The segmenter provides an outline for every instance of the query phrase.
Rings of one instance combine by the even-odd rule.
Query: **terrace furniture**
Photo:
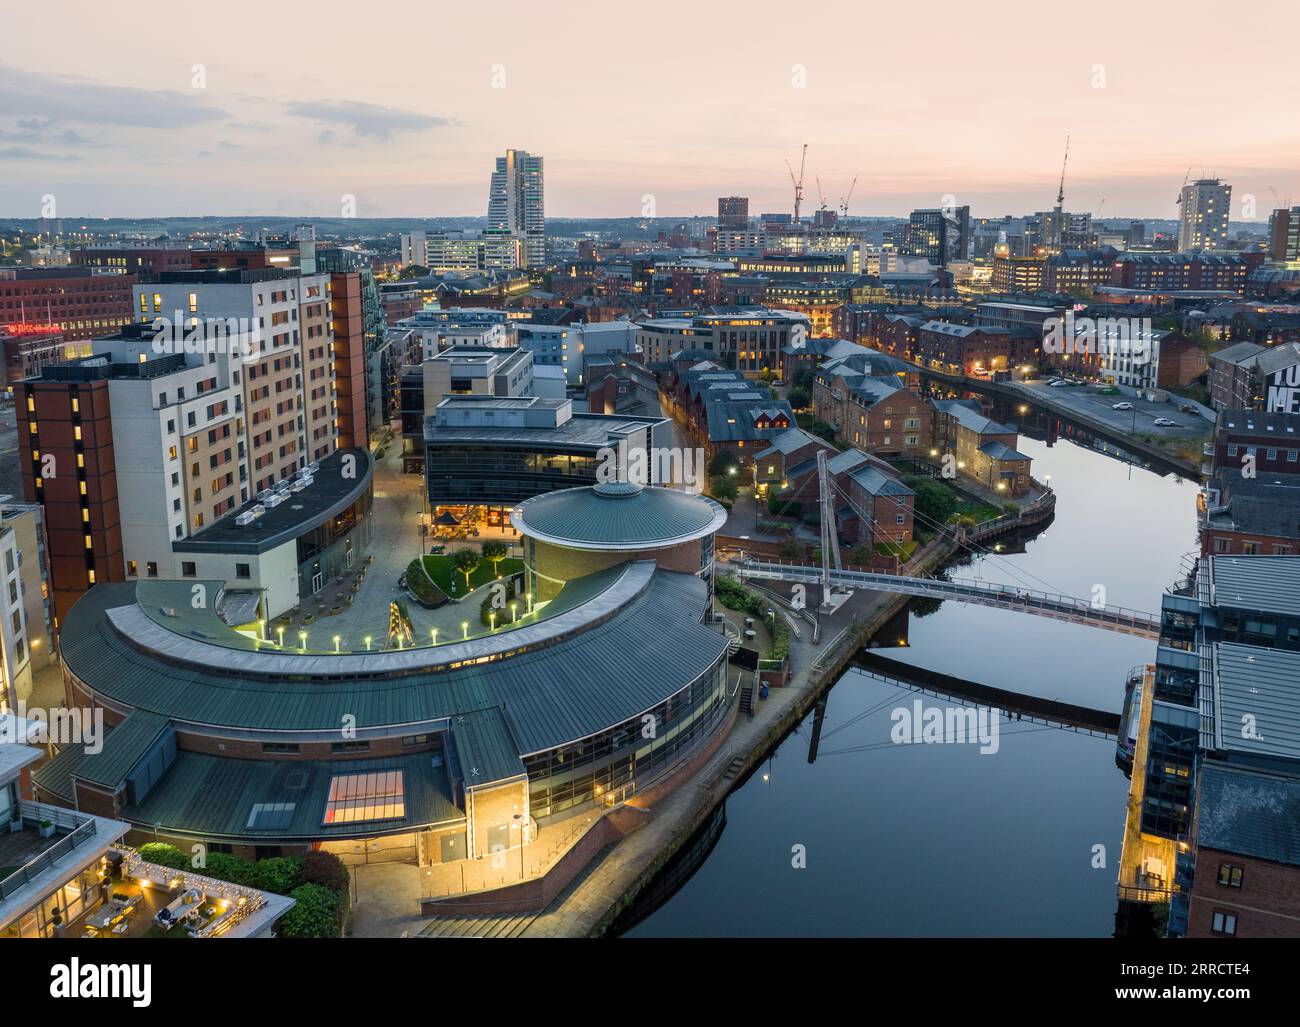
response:
[[[126,920],[116,925],[112,929],[112,933],[115,935],[124,935],[129,929],[129,924]]]

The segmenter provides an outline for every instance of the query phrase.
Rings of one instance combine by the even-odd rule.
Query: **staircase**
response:
[[[741,712],[748,714],[752,716],[754,711],[754,699],[755,687],[753,683],[742,685],[739,700],[739,705]]]

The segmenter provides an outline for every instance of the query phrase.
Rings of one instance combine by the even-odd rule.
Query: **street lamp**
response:
[[[432,643],[435,647],[437,644],[437,627],[431,629],[431,633]]]
[[[306,649],[306,643],[308,632],[302,629],[298,634],[300,642],[300,647],[305,653]]]
[[[463,621],[462,624],[463,638],[468,640],[468,631],[469,621]]]

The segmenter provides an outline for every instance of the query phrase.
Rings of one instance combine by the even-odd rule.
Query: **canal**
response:
[[[892,687],[850,669],[829,691],[816,761],[809,763],[812,712],[731,797],[719,817],[618,926],[628,936],[1107,936],[1114,929],[1115,873],[1123,830],[1127,781],[1115,764],[1114,740],[1020,721],[1000,722],[996,752],[981,753],[979,744],[893,744],[893,710],[949,702]],[[1164,588],[1181,576],[1184,556],[1196,549],[1195,483],[1144,469],[1085,445],[1059,438],[1052,446],[1027,424],[1019,447],[1033,457],[1036,478],[1048,476],[1059,497],[1054,521],[1035,538],[951,569],[957,575],[1090,597],[1100,585],[1106,602],[1156,612]],[[1000,610],[945,602],[935,610],[914,603],[909,615],[875,640],[885,656],[997,687],[1118,713],[1128,668],[1154,658],[1152,641]]]

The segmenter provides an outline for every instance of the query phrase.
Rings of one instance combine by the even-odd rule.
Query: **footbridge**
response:
[[[1122,607],[1096,604],[1088,600],[1061,594],[972,579],[952,579],[839,569],[829,569],[829,584],[834,589],[883,591],[927,598],[973,603],[1075,623],[1150,639],[1158,639],[1160,622],[1158,615]],[[820,566],[742,560],[729,563],[730,569],[743,579],[775,580],[822,587],[827,570]]]

